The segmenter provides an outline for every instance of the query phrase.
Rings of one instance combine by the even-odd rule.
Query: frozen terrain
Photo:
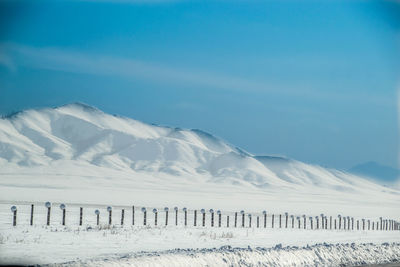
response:
[[[306,229],[271,229],[271,215],[287,212],[296,216],[314,216],[322,213],[335,218],[340,214],[358,219],[367,218],[374,222],[378,221],[380,216],[393,219],[400,218],[400,192],[397,188],[385,187],[347,172],[308,164],[283,157],[253,155],[200,130],[189,130],[151,125],[127,118],[109,115],[95,108],[80,104],[71,104],[62,107],[24,111],[0,120],[0,258],[2,263],[21,263],[21,259],[27,259],[28,263],[71,263],[97,266],[101,264],[144,265],[151,262],[163,265],[175,262],[183,266],[208,264],[221,261],[221,265],[256,265],[260,263],[290,265],[332,265],[388,262],[399,259],[399,231],[368,231],[310,230],[309,221]],[[149,224],[144,228],[139,208],[144,206],[161,210],[165,207],[188,207],[190,212],[188,227],[183,227],[181,212],[178,226],[154,226],[153,214],[149,213]],[[193,226],[193,209],[222,209],[224,221],[221,228],[211,228],[207,217],[207,227]],[[254,216],[252,228],[226,228],[226,217],[242,209]],[[269,224],[266,229],[255,227],[255,218],[267,209]],[[45,227],[45,200],[53,203],[51,226]],[[57,206],[61,203],[67,203],[67,226],[60,225],[61,211]],[[18,207],[18,223],[16,227],[11,226],[11,204]],[[106,209],[107,204],[113,206],[113,226],[108,230]],[[130,208],[134,204],[138,209],[137,224],[132,227]],[[35,204],[35,224],[29,227],[30,203]],[[79,208],[84,206],[84,222],[82,226],[77,225]],[[100,209],[101,228],[96,227],[94,209]],[[122,227],[119,222],[121,209],[126,209],[126,224]],[[298,247],[283,249],[267,249],[277,245]],[[335,245],[310,246],[324,242]],[[228,245],[238,249],[227,248],[215,249]]]

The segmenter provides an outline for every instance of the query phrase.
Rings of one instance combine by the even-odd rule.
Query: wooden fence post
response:
[[[357,220],[357,230],[360,230],[359,225],[359,220]]]
[[[300,229],[300,225],[301,221],[300,223],[300,218],[301,217],[297,216],[298,224],[298,229]]]
[[[197,224],[197,210],[194,210],[194,226],[198,225]]]
[[[45,205],[47,208],[47,224],[49,227],[50,223],[50,219],[51,209],[51,204],[50,202],[46,202]]]
[[[30,224],[32,227],[33,223],[33,219],[34,209],[34,204],[31,204],[31,209],[30,220]]]
[[[289,216],[291,217],[292,221],[292,228],[294,228],[294,215]]]
[[[165,218],[165,226],[169,225],[168,224],[168,217],[169,209],[170,208],[166,207],[164,209],[166,217]]]
[[[330,216],[330,230],[332,230],[332,216]]]
[[[214,227],[214,211],[215,210],[211,209],[209,211],[211,214],[211,227]]]
[[[320,214],[321,218],[321,229],[324,229],[324,214]]]
[[[185,207],[183,208],[184,214],[184,225],[187,226],[187,208]]]
[[[82,226],[83,218],[83,207],[80,207],[80,214],[79,225]]]
[[[245,214],[244,210],[240,210],[242,211],[240,212],[242,215],[242,226],[244,229],[245,225]]]
[[[217,210],[218,218],[218,227],[221,227],[221,218],[222,214],[221,216],[221,211],[219,210]]]
[[[147,211],[145,207],[142,207],[141,211],[143,212],[143,225],[146,226],[147,222]]]
[[[107,210],[109,213],[109,225],[113,224],[112,223],[112,208],[113,207],[109,206],[108,205]]]
[[[264,228],[266,228],[267,222],[267,211],[264,210],[263,212],[264,218]]]
[[[380,230],[384,229],[382,227],[382,219],[384,218],[380,217]]]
[[[343,217],[343,230],[346,230],[346,217]]]
[[[135,223],[135,208],[136,207],[132,206],[132,225],[136,224]]]
[[[124,224],[124,209],[122,209],[121,212],[121,226],[125,225]]]
[[[341,217],[342,219],[341,215],[338,215],[339,219],[339,231],[341,228]]]
[[[288,212],[285,212],[285,228],[288,228]]]
[[[306,229],[306,215],[303,215],[304,225],[304,229]]]
[[[311,229],[312,231],[313,229],[313,217],[310,216],[309,218]]]
[[[259,216],[257,216],[257,228],[259,228]]]
[[[153,208],[154,218],[154,225],[157,226],[157,218],[158,212],[156,208]]]
[[[177,227],[178,223],[178,207],[174,207],[175,213],[175,224]]]
[[[65,226],[65,220],[66,212],[66,208],[65,204],[61,204],[60,206],[60,210],[61,209],[63,214],[62,215],[62,225]]]
[[[96,208],[95,212],[97,219],[96,217],[97,227],[99,224],[99,217],[100,211],[97,209]]]
[[[281,228],[281,220],[282,222],[281,218],[282,220],[281,216],[282,217],[280,213],[279,215],[279,228]]]
[[[272,228],[274,228],[274,214],[272,214]]]
[[[335,217],[334,221],[334,225],[335,229],[334,227],[335,231],[337,228],[337,219]]]
[[[205,213],[206,215],[205,209],[201,209],[200,211],[202,214],[202,226],[205,227]]]
[[[17,208],[16,206],[12,206],[11,209],[11,210],[13,214],[13,226],[16,226],[17,222]]]
[[[251,228],[252,217],[251,214],[248,214],[249,220],[249,228]]]
[[[227,228],[229,228],[229,215],[227,215]]]
[[[235,212],[234,222],[234,226],[236,229],[237,225],[237,212]]]
[[[316,218],[316,229],[319,229],[319,216],[314,217]]]

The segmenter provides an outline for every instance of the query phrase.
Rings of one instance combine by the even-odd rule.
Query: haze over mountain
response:
[[[131,197],[133,191],[137,196],[144,195],[141,201],[148,196],[157,197],[163,194],[172,201],[178,201],[172,194],[189,194],[188,199],[203,190],[208,192],[197,201],[208,199],[229,199],[233,197],[233,192],[244,192],[264,199],[267,197],[305,199],[311,196],[314,202],[320,197],[332,199],[346,194],[352,198],[364,194],[382,199],[381,195],[397,199],[399,194],[397,190],[383,187],[360,177],[346,172],[303,163],[295,160],[282,157],[252,155],[208,133],[194,129],[190,130],[152,125],[131,119],[104,113],[96,108],[81,104],[69,104],[62,107],[26,110],[7,117],[0,120],[0,177],[4,192],[11,192],[5,198],[17,198],[17,191],[32,198],[40,198],[41,193],[59,198],[74,195],[77,202],[87,200],[81,190],[88,190],[99,194],[96,199],[107,198],[113,200]]]
[[[373,180],[381,184],[392,185],[399,181],[400,175],[400,170],[389,166],[383,165],[373,161],[359,164],[349,169],[348,171],[357,175],[363,176]]]

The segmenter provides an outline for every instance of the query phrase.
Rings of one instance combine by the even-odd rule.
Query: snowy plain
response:
[[[400,258],[399,249],[400,238],[399,231],[348,231],[297,229],[271,229],[271,224],[265,229],[255,228],[255,219],[265,209],[269,215],[287,213],[297,216],[316,216],[323,213],[334,218],[339,214],[360,219],[365,218],[375,222],[381,217],[395,219],[400,218],[400,191],[395,188],[385,187],[343,171],[321,167],[278,156],[255,156],[200,130],[189,130],[151,125],[130,119],[104,113],[97,109],[80,104],[70,104],[62,107],[25,111],[0,120],[0,258],[2,263],[51,263],[128,265],[165,264],[174,261],[183,265],[202,265],[228,257],[227,265],[258,265],[262,262],[277,265],[314,265],[331,266],[392,261]],[[150,226],[141,225],[141,212],[137,212],[137,224],[131,227],[130,210],[131,205],[162,210],[165,206],[194,209],[219,209],[232,218],[234,212],[242,210],[253,215],[252,228],[226,228],[225,221],[221,228],[201,227],[192,225],[192,213],[189,217],[189,225],[185,229],[181,220],[178,226],[154,226],[152,212],[148,215]],[[46,210],[43,205],[45,201],[53,202],[51,226],[45,226]],[[57,206],[61,203],[67,203],[67,222],[65,227],[60,225],[61,211]],[[108,229],[105,207],[113,205],[113,221],[115,225]],[[10,205],[16,205],[18,209],[18,226],[12,227]],[[35,204],[35,224],[29,227],[30,203]],[[98,228],[95,223],[94,209],[100,209],[102,227]],[[78,209],[84,206],[84,225],[78,226]],[[126,226],[119,225],[121,208],[126,210]],[[299,248],[266,250],[277,245],[298,247]],[[201,249],[219,248],[225,246],[239,247],[235,250],[228,248],[202,251]],[[311,249],[306,247],[325,242],[338,245],[316,246]],[[250,261],[241,263],[239,254]],[[173,249],[200,249],[182,252]],[[335,254],[343,257],[332,262]],[[261,249],[254,251],[248,247]]]

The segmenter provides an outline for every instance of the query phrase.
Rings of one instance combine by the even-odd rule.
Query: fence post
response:
[[[348,215],[347,218],[348,225],[347,229],[350,230],[350,218]]]
[[[237,225],[237,212],[235,212],[234,222],[234,226],[236,229]]]
[[[99,224],[99,217],[100,211],[97,209],[96,208],[95,213],[97,218],[96,222],[97,220],[97,227]]]
[[[245,214],[244,210],[241,210],[240,212],[242,216],[242,226],[244,229],[245,225]]]
[[[154,214],[155,217],[154,218],[155,221],[154,222],[155,226],[157,226],[157,217],[158,213],[156,208],[152,208],[154,209],[152,210]]]
[[[112,208],[113,207],[109,206],[108,205],[107,210],[109,213],[109,225],[113,224],[112,223]]]
[[[251,224],[252,218],[251,214],[248,214],[249,220],[249,228],[251,228]]]
[[[341,215],[338,215],[339,221],[339,231],[341,228]]]
[[[185,207],[183,208],[184,214],[184,225],[187,226],[187,208]]]
[[[211,209],[209,211],[211,214],[211,227],[214,227],[214,211],[215,210]]]
[[[382,230],[382,217],[380,217],[380,230]]]
[[[354,230],[354,217],[351,218],[352,224],[352,230]]]
[[[227,228],[229,228],[229,215],[227,215]]]
[[[306,215],[303,215],[304,225],[304,229],[306,229]]]
[[[334,228],[336,231],[337,227],[337,219],[335,218],[334,223],[334,227],[336,228]]]
[[[264,228],[266,228],[267,220],[267,211],[264,210],[263,212],[264,218]]]
[[[357,230],[360,230],[359,225],[359,220],[357,220]]]
[[[370,230],[370,220],[369,219],[367,220],[368,224],[368,230]]]
[[[202,214],[202,226],[205,227],[205,212],[206,214],[205,209],[201,209],[200,211]]]
[[[319,216],[314,217],[316,218],[316,229],[319,229]]]
[[[375,222],[373,220],[372,225],[372,230],[376,229],[374,228]]]
[[[274,214],[272,214],[272,228],[274,228]]]
[[[332,216],[330,216],[330,230],[332,230]]]
[[[282,217],[280,213],[279,215],[279,228],[281,228],[281,217]]]
[[[80,207],[80,214],[79,225],[82,226],[83,216],[83,207]]]
[[[177,227],[178,223],[178,207],[174,207],[175,213],[175,224]]]
[[[122,209],[121,212],[121,226],[125,225],[124,224],[124,209]]]
[[[259,216],[257,216],[257,228],[259,228]]]
[[[297,216],[298,224],[298,229],[300,229],[300,225],[301,221],[300,223],[300,218],[301,217]]]
[[[310,216],[309,218],[310,222],[311,230],[313,230],[313,217]]]
[[[285,228],[288,228],[288,212],[285,212]]]
[[[30,220],[30,224],[32,227],[33,223],[33,219],[34,209],[34,204],[31,204],[31,209]]]
[[[65,225],[65,221],[66,209],[65,204],[61,204],[60,206],[60,210],[61,209],[63,214],[62,215],[62,223],[63,227]]]
[[[143,212],[143,225],[146,226],[146,221],[147,217],[146,219],[147,215],[147,211],[145,207],[142,207],[141,211]]]
[[[194,210],[194,226],[198,225],[197,224],[197,210]]]
[[[365,219],[362,219],[363,225],[363,230],[365,230]]]
[[[218,227],[221,227],[221,215],[222,217],[221,212],[220,210],[217,210],[217,213],[219,217],[218,220]]]
[[[324,214],[320,214],[321,218],[321,229],[324,229]]]
[[[17,220],[17,208],[16,206],[12,206],[11,209],[11,210],[13,214],[13,226],[16,226]]]
[[[292,221],[292,228],[294,228],[294,215],[289,216],[291,217]]]
[[[51,209],[51,204],[50,202],[46,202],[45,205],[46,206],[48,210],[47,211],[47,224],[49,227],[50,223],[50,219]]]
[[[169,209],[170,208],[166,207],[164,209],[166,215],[165,220],[165,226],[169,225],[168,224],[168,217]]]
[[[136,207],[132,206],[132,225],[136,224],[135,223],[135,208]]]
[[[343,220],[343,230],[346,230],[346,218],[344,215]]]

